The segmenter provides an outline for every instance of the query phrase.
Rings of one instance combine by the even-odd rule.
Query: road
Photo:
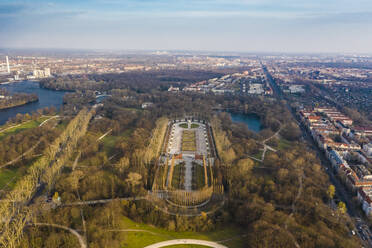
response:
[[[319,149],[319,148],[315,142],[312,138],[309,132],[304,126],[300,124],[299,127],[301,128],[303,140],[307,142],[311,149],[315,151],[317,156],[320,160],[325,170],[328,175],[330,180],[336,189],[336,195],[346,204],[347,208],[347,212],[350,218],[356,227],[357,231],[356,232],[360,239],[362,244],[366,247],[372,247],[372,237],[371,232],[368,226],[368,222],[362,219],[365,218],[358,211],[354,211],[360,206],[356,206],[352,201],[353,196],[341,183],[336,177],[334,173],[331,165],[328,159],[325,155],[323,151]],[[284,99],[282,92],[271,76],[267,70],[265,66],[263,66],[264,71],[270,84],[273,89],[275,96],[280,100]],[[301,123],[294,110],[287,103],[286,105],[288,109],[291,113],[297,123]]]
[[[194,245],[200,245],[215,248],[229,248],[225,246],[214,242],[202,240],[190,239],[176,239],[174,240],[170,240],[161,242],[144,247],[147,248],[158,248],[165,247],[173,245],[183,245],[187,244]]]

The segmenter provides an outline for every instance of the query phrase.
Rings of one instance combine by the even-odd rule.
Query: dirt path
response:
[[[111,129],[97,139],[97,141],[99,141],[109,134],[110,133],[112,132],[112,129]]]

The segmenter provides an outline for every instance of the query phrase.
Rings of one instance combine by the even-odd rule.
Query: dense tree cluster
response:
[[[86,75],[72,75],[63,77],[44,79],[40,82],[41,87],[58,90],[67,90],[71,91],[78,90],[96,90],[105,91],[113,89],[128,89],[140,93],[150,90],[160,90],[164,91],[168,89],[170,85],[182,87],[189,83],[221,76],[224,75],[220,72],[206,71],[176,70],[160,70],[162,71],[129,72],[118,74]]]

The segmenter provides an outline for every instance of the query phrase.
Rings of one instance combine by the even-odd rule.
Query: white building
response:
[[[51,75],[50,68],[45,68],[44,71],[44,76],[46,77],[50,77]]]
[[[364,152],[368,155],[366,156],[372,156],[372,143],[368,143],[370,144],[365,144],[363,147]]]
[[[248,89],[248,94],[263,94],[264,92],[263,85],[261,84],[250,84],[249,91]]]
[[[290,93],[294,94],[295,93],[301,93],[305,92],[305,88],[304,90],[303,85],[290,85],[289,88]]]

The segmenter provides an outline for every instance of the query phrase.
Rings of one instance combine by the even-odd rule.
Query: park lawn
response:
[[[199,126],[199,124],[193,123],[191,124],[191,128],[198,128]]]
[[[238,236],[243,234],[242,230],[232,227],[225,227],[225,228],[210,232],[183,232],[169,231],[165,229],[152,226],[144,224],[137,223],[133,221],[128,218],[124,217],[121,221],[123,226],[128,229],[132,229],[145,230],[146,232],[125,232],[126,241],[122,245],[122,247],[131,248],[142,248],[151,244],[168,240],[175,239],[197,239],[214,241],[218,241],[222,240],[233,239],[230,241],[222,243],[230,248],[242,248],[244,247],[242,239]],[[178,245],[176,246],[168,246],[178,248],[183,247],[188,248],[193,247],[197,248],[206,246],[182,246]]]
[[[289,141],[285,139],[282,138],[280,139],[279,140],[277,148],[280,150],[285,150],[289,149],[292,145],[292,142]]]
[[[62,131],[65,130],[65,129],[69,123],[70,121],[70,119],[62,119],[55,128],[58,130]]]
[[[181,123],[180,125],[179,123],[179,127],[184,128],[188,128],[188,124],[186,123]]]
[[[172,187],[176,189],[183,189],[184,187],[184,164],[181,163],[174,166],[174,169],[172,179]]]
[[[103,148],[107,155],[110,156],[114,155],[113,152],[116,144],[121,140],[127,138],[132,134],[133,130],[134,129],[127,129],[119,135],[118,136],[110,135],[110,134],[105,136],[101,141],[103,142]],[[98,138],[102,135],[100,135],[96,138]]]
[[[198,190],[204,188],[205,184],[204,169],[204,167],[199,165],[200,164],[195,163],[193,164],[192,185],[192,189],[194,190]],[[207,173],[208,175],[209,166],[207,169]]]
[[[9,169],[7,168],[2,168],[4,169],[0,169],[0,190],[12,189],[19,178],[22,176],[20,171],[18,169],[14,168]]]
[[[11,134],[15,134],[21,132],[21,131],[37,127],[45,120],[49,118],[50,117],[40,117],[39,119],[35,120],[27,121],[18,125],[15,126],[15,127],[8,129],[3,132],[0,131],[0,140]],[[9,127],[4,126],[1,129],[5,129]]]
[[[263,152],[263,150],[259,150],[259,152],[252,155],[251,156],[260,160],[261,160]]]

